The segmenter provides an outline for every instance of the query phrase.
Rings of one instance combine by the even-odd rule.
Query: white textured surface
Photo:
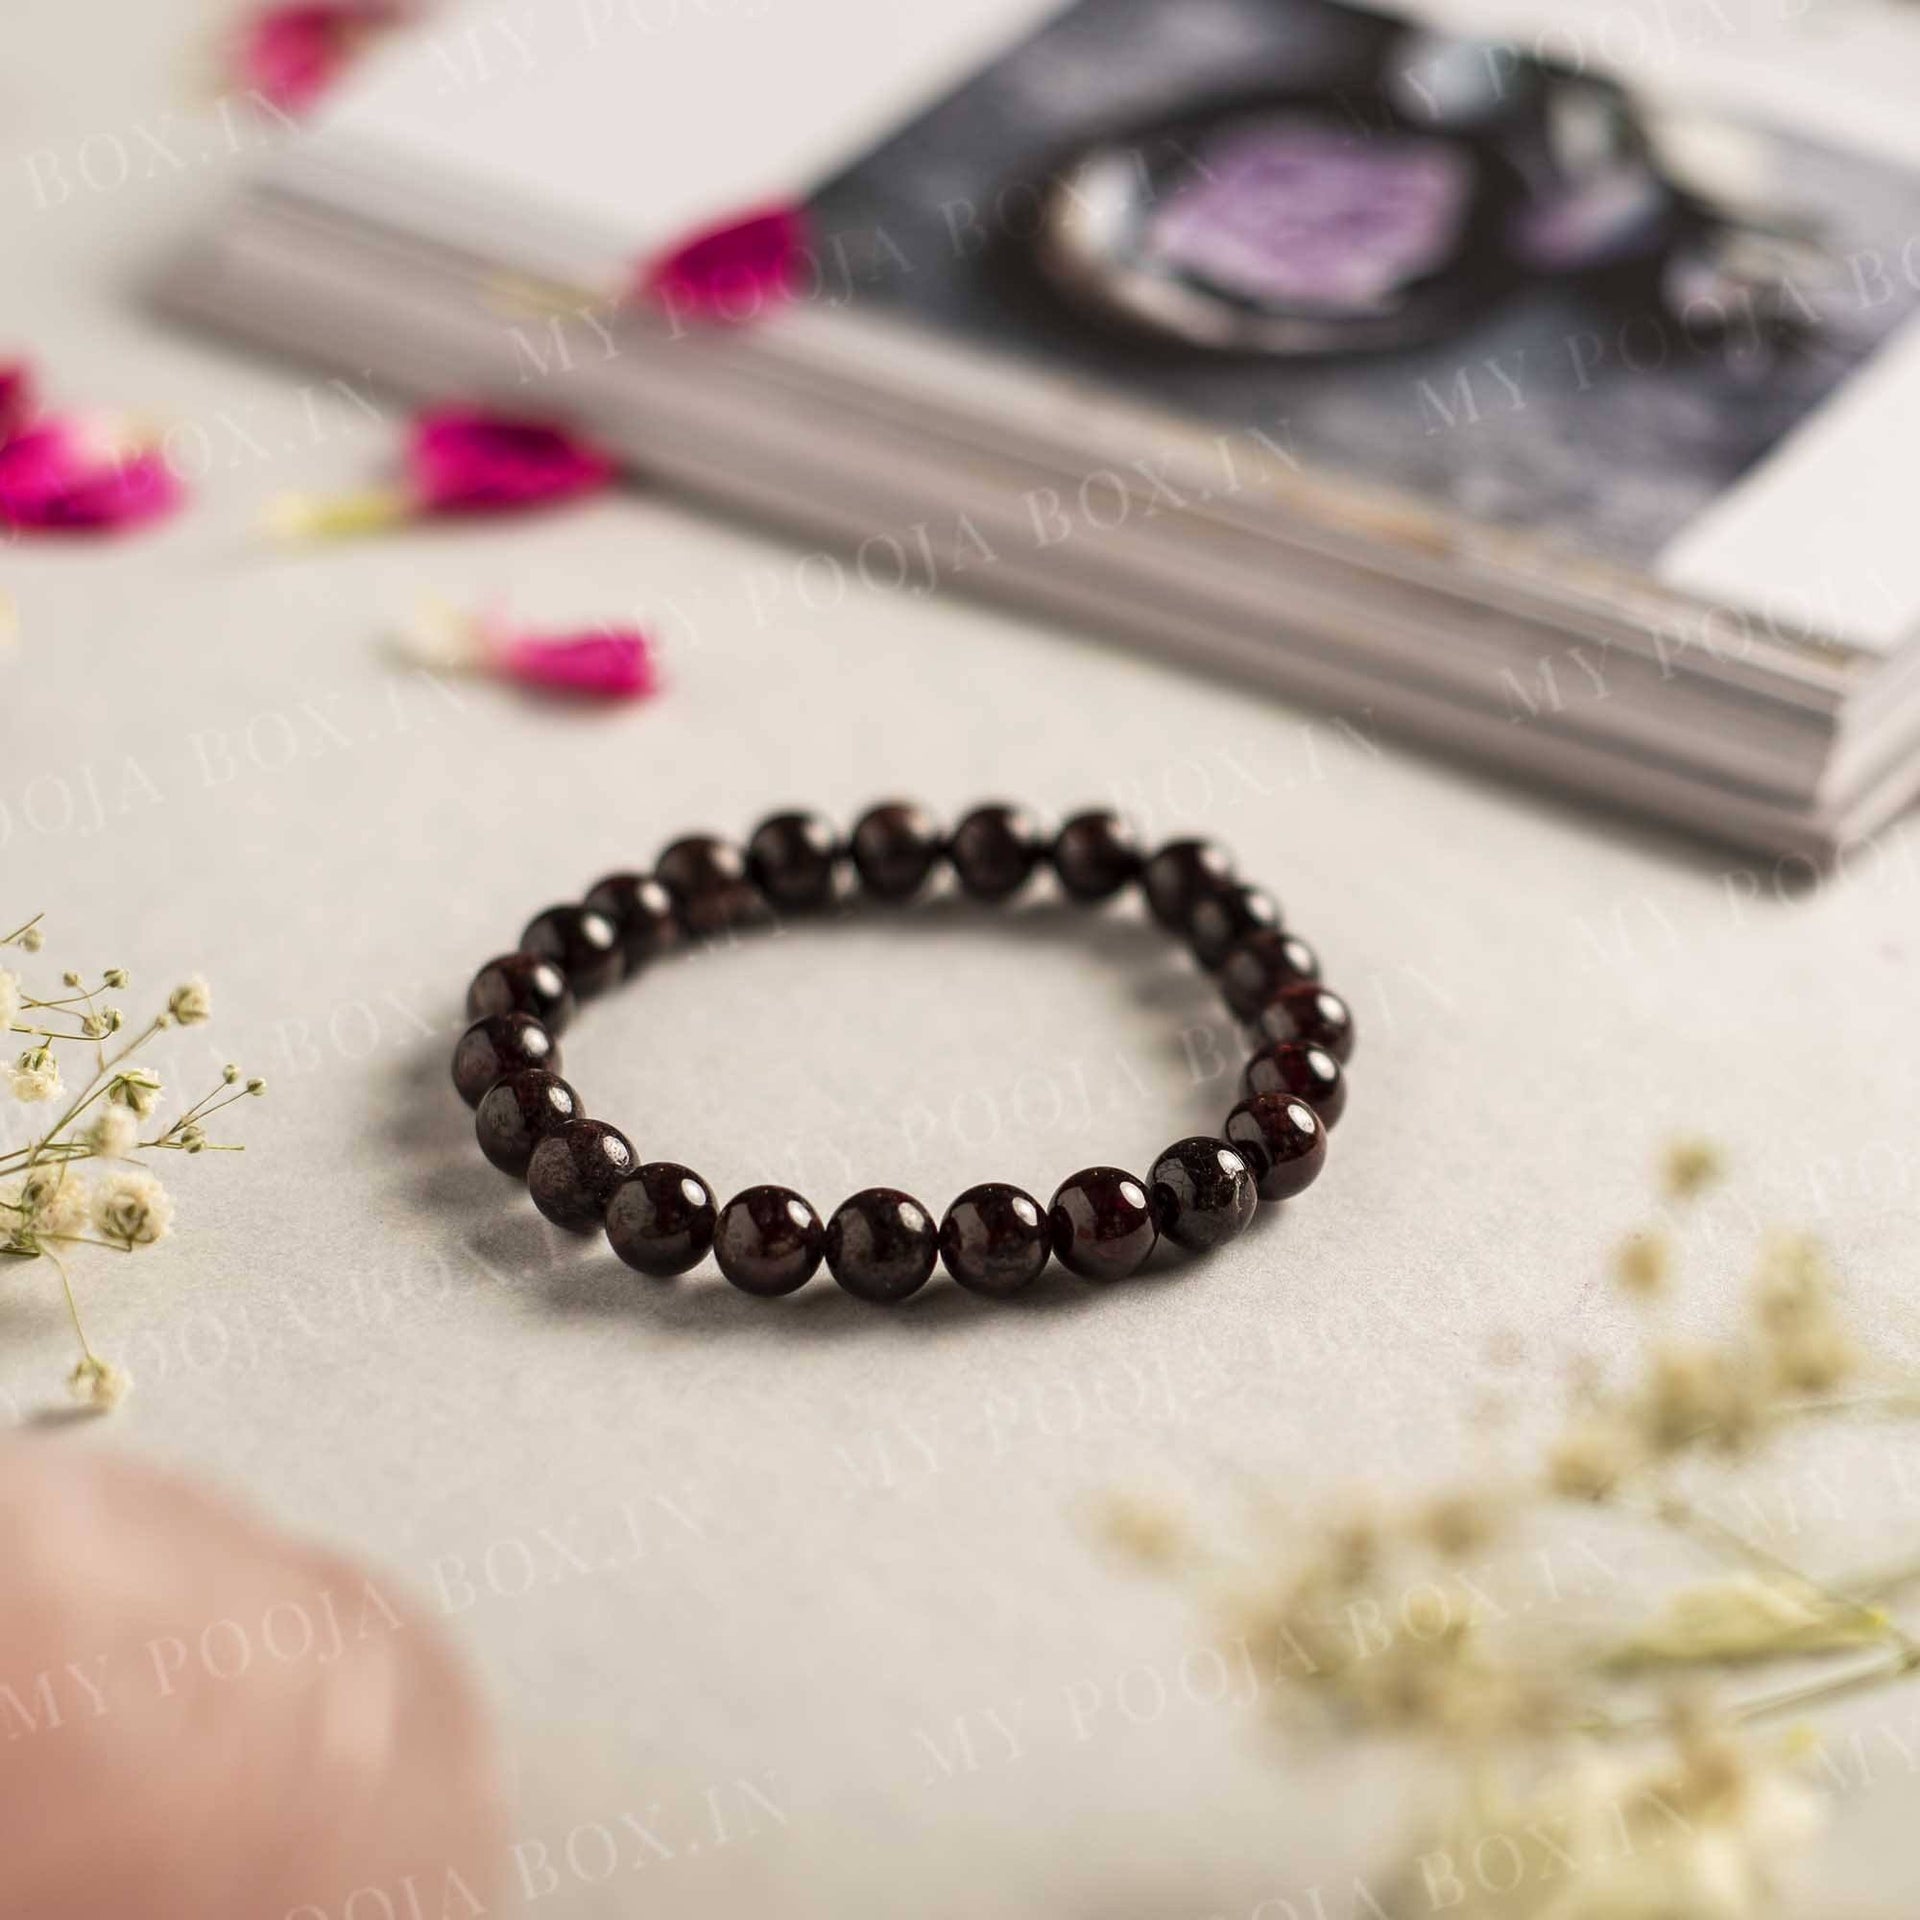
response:
[[[48,1443],[129,1445],[200,1469],[375,1561],[449,1609],[499,1707],[528,1847],[596,1822],[625,1833],[618,1871],[602,1886],[570,1875],[531,1910],[551,1915],[1249,1915],[1263,1898],[1340,1916],[1383,1845],[1386,1798],[1350,1770],[1276,1761],[1244,1717],[1181,1695],[1194,1617],[1104,1566],[1075,1523],[1100,1488],[1214,1481],[1224,1463],[1272,1472],[1300,1500],[1443,1472],[1490,1385],[1543,1416],[1566,1355],[1617,1348],[1627,1325],[1592,1277],[1671,1130],[1707,1130],[1735,1150],[1742,1204],[1829,1230],[1879,1337],[1911,1346],[1918,837],[1904,829],[1813,893],[1341,734],[1332,725],[976,609],[851,591],[840,605],[801,604],[795,554],[639,496],[514,528],[423,534],[288,558],[249,533],[268,494],[365,477],[387,436],[343,406],[307,413],[305,379],[159,333],[132,298],[139,273],[223,183],[222,137],[172,93],[193,4],[92,9],[16,0],[1,91],[10,332],[45,358],[57,396],[139,404],[211,460],[190,515],[124,547],[8,552],[25,639],[0,670],[0,898],[50,915],[61,963],[128,966],[150,987],[204,967],[219,995],[211,1048],[273,1078],[244,1159],[181,1166],[179,1237],[147,1259],[83,1275],[101,1345],[134,1364],[141,1387],[115,1427]],[[945,808],[1003,791],[1051,809],[1117,797],[1156,831],[1215,830],[1278,889],[1360,1011],[1356,1098],[1320,1189],[1193,1274],[990,1312],[941,1287],[893,1318],[816,1289],[769,1307],[704,1278],[656,1293],[591,1247],[560,1246],[480,1162],[443,1075],[464,979],[540,905],[700,824],[733,830],[794,799],[841,811],[895,788]],[[1178,1037],[1211,1009],[1147,941],[923,920],[817,932],[665,969],[578,1026],[569,1063],[589,1101],[725,1186],[790,1171],[824,1204],[873,1179],[934,1199],[994,1172],[1038,1186],[1095,1157],[1134,1163],[1224,1107],[1224,1081],[1195,1084]],[[547,615],[640,609],[670,634],[673,690],[633,714],[563,718],[483,686],[448,700],[391,672],[375,645],[383,620],[429,588]],[[1911,1831],[1910,1694],[1855,1710],[1880,1760],[1825,1857],[1834,1913],[1909,1915],[1920,1887]],[[57,1296],[34,1275],[0,1299],[0,1388],[29,1415],[68,1359]],[[1911,1528],[1911,1460],[1889,1450],[1840,1489],[1860,1549]],[[79,183],[84,139],[124,143],[131,177],[110,191]],[[1731,1204],[1711,1269],[1730,1268],[1746,1229]],[[749,1836],[745,1780],[782,1809]],[[669,1847],[639,1869],[629,1813]],[[1520,1372],[1489,1361],[1499,1334],[1521,1342]]]

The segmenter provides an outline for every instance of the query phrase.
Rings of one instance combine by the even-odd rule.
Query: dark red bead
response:
[[[1007,1297],[1025,1288],[1042,1272],[1050,1256],[1050,1222],[1037,1201],[1023,1190],[1005,1183],[986,1183],[966,1190],[948,1208],[938,1236],[940,1257],[951,1277],[963,1287],[990,1297]]]
[[[1296,1040],[1318,1045],[1344,1064],[1350,1057],[1355,1040],[1353,1016],[1347,1002],[1330,989],[1312,982],[1284,988],[1260,1011],[1254,1023],[1267,1040]]]
[[[843,851],[833,826],[816,813],[791,811],[772,815],[758,826],[747,844],[746,859],[750,877],[772,907],[785,912],[810,912],[832,906],[838,897]]]
[[[1318,978],[1318,960],[1311,947],[1296,935],[1269,930],[1249,934],[1232,945],[1220,965],[1218,975],[1222,995],[1230,1009],[1243,1020],[1252,1022],[1279,991]]]
[[[1133,1175],[1112,1167],[1093,1167],[1074,1174],[1056,1191],[1049,1209],[1051,1247],[1054,1257],[1071,1272],[1089,1280],[1116,1281],[1137,1272],[1151,1253],[1158,1238],[1150,1198],[1144,1184]]]
[[[1193,905],[1189,918],[1189,937],[1196,959],[1209,970],[1220,967],[1236,943],[1253,934],[1277,930],[1281,924],[1278,903],[1265,891],[1236,882],[1202,894]]]
[[[748,878],[744,852],[732,843],[709,835],[695,835],[676,840],[660,854],[654,873],[673,898],[685,931],[697,938],[711,938],[765,921],[771,913],[764,897]]]
[[[1204,894],[1221,889],[1234,878],[1231,860],[1224,850],[1211,842],[1196,839],[1180,839],[1165,844],[1147,861],[1142,872],[1142,884],[1152,916],[1164,927],[1185,935],[1194,906]]]
[[[627,1266],[659,1279],[685,1273],[705,1257],[715,1241],[716,1205],[710,1189],[692,1170],[673,1162],[652,1162],[641,1165],[617,1186],[605,1209],[605,1229],[612,1249]]]
[[[518,952],[497,957],[476,973],[467,993],[467,1011],[471,1020],[508,1012],[523,1012],[540,1021],[554,1037],[561,1034],[576,1010],[576,1001],[563,973],[552,961],[533,954]]]
[[[818,1217],[807,1201],[792,1190],[776,1185],[759,1185],[735,1195],[719,1212],[713,1248],[722,1273],[732,1284],[749,1293],[769,1297],[791,1293],[811,1278],[820,1263],[825,1235]]]
[[[475,1115],[476,1137],[485,1156],[495,1166],[510,1174],[525,1175],[538,1142],[582,1114],[579,1099],[569,1084],[550,1071],[526,1068],[496,1081],[479,1102]]]
[[[575,995],[585,999],[616,983],[624,971],[624,960],[615,924],[604,914],[588,906],[567,904],[549,908],[529,922],[520,939],[523,950],[554,962],[565,975]]]
[[[559,1049],[545,1025],[525,1013],[494,1014],[473,1023],[457,1042],[453,1059],[453,1079],[467,1105],[474,1108],[493,1085],[508,1074],[537,1067],[556,1072],[560,1065]]]
[[[893,1189],[875,1187],[853,1194],[834,1211],[825,1228],[824,1253],[832,1277],[851,1295],[875,1304],[895,1304],[917,1292],[931,1275],[937,1255],[937,1236],[933,1221],[925,1209],[909,1195]]]
[[[1265,1093],[1240,1102],[1229,1113],[1222,1131],[1229,1143],[1240,1151],[1253,1173],[1261,1200],[1285,1200],[1306,1189],[1320,1173],[1326,1160],[1327,1131],[1315,1111],[1300,1098]]]
[[[1143,855],[1132,829],[1124,819],[1107,810],[1093,810],[1073,816],[1062,826],[1052,846],[1052,862],[1063,891],[1076,901],[1092,904],[1110,899],[1141,874]]]
[[[1023,808],[992,803],[972,810],[962,819],[949,838],[948,852],[963,890],[976,899],[996,902],[1010,898],[1026,885],[1047,851],[1047,840],[1036,818]]]
[[[1317,1042],[1279,1041],[1270,1043],[1252,1056],[1243,1073],[1243,1090],[1250,1097],[1262,1094],[1288,1095],[1307,1101],[1329,1129],[1338,1121],[1347,1100],[1344,1073],[1334,1056]]]
[[[585,904],[611,921],[615,928],[628,975],[682,944],[684,938],[673,897],[655,876],[630,872],[617,872],[602,879],[585,895]]]
[[[535,1205],[550,1220],[568,1230],[587,1232],[600,1226],[607,1203],[638,1162],[630,1142],[617,1129],[601,1121],[581,1117],[569,1122],[537,1143],[528,1166],[528,1188]]]
[[[1253,1173],[1241,1151],[1220,1139],[1198,1135],[1177,1142],[1160,1155],[1147,1176],[1149,1193],[1159,1234],[1187,1251],[1207,1251],[1240,1233],[1253,1217],[1260,1202]]]
[[[868,894],[888,902],[905,901],[920,891],[929,877],[941,850],[941,833],[926,810],[907,802],[887,802],[871,808],[857,822],[851,838],[852,857]]]

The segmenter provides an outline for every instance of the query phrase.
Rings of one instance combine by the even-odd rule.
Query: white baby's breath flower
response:
[[[42,1048],[23,1053],[9,1072],[10,1089],[16,1099],[26,1104],[50,1101],[59,1097],[63,1090],[57,1061],[48,1049]]]
[[[158,1075],[146,1068],[126,1068],[116,1075],[109,1092],[110,1100],[126,1106],[136,1115],[145,1118],[154,1112],[163,1084]]]
[[[1551,1491],[1563,1498],[1598,1502],[1608,1500],[1641,1462],[1641,1451],[1636,1436],[1619,1419],[1599,1414],[1570,1427],[1552,1446],[1547,1461],[1547,1482]]]
[[[131,1377],[124,1369],[90,1355],[78,1362],[69,1377],[69,1388],[75,1399],[95,1411],[104,1412],[112,1410],[132,1387]]]
[[[140,1129],[138,1117],[131,1107],[108,1101],[99,1107],[87,1133],[87,1139],[95,1155],[104,1158],[126,1158],[138,1143]]]
[[[21,1007],[20,983],[16,974],[0,969],[0,1031],[9,1028],[18,1018]]]
[[[37,1233],[53,1237],[72,1237],[84,1232],[90,1219],[90,1198],[87,1185],[75,1170],[63,1164],[38,1166],[28,1170],[19,1183],[17,1200],[30,1227]]]
[[[103,1237],[128,1248],[151,1244],[164,1236],[170,1228],[174,1203],[156,1178],[145,1171],[124,1171],[108,1177],[94,1190],[93,1219]]]
[[[169,998],[168,1011],[183,1027],[203,1023],[210,1018],[211,1010],[210,988],[204,978],[196,974],[178,986]]]

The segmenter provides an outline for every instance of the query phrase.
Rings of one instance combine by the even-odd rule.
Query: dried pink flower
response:
[[[405,458],[409,490],[419,511],[430,513],[488,513],[519,510],[580,497],[610,485],[616,471],[613,459],[561,426],[469,407],[446,407],[417,415],[410,429]]]
[[[185,491],[155,446],[94,417],[48,415],[0,444],[0,525],[31,531],[92,532],[123,530],[160,518],[180,505]]]
[[[402,652],[413,661],[432,670],[480,673],[542,692],[593,701],[627,701],[657,692],[659,679],[652,641],[638,627],[613,625],[551,634],[520,628],[495,611],[472,614],[433,601],[424,607],[399,638]]]
[[[308,110],[339,76],[374,34],[398,23],[405,15],[401,0],[295,0],[291,3],[260,6],[241,26],[235,41],[234,66],[237,83],[283,113],[298,114]]]
[[[807,255],[809,232],[805,209],[794,203],[780,203],[746,212],[696,232],[650,262],[643,271],[639,286],[643,297],[674,314],[700,323],[734,325],[756,319],[798,297]]]
[[[491,669],[502,678],[530,688],[586,699],[614,701],[641,698],[657,689],[657,677],[649,641],[638,629],[613,627],[580,633],[549,635],[525,633],[512,636],[494,650]]]

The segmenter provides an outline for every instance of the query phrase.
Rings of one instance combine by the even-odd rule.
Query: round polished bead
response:
[[[552,961],[533,954],[518,952],[497,957],[476,973],[467,993],[467,1011],[471,1020],[511,1012],[528,1013],[557,1037],[571,1020],[577,1006],[564,974]]]
[[[759,1185],[735,1195],[718,1214],[713,1249],[722,1272],[730,1283],[752,1294],[771,1297],[793,1292],[811,1278],[821,1259],[824,1236],[819,1218],[807,1201],[792,1190],[776,1185]]]
[[[1189,918],[1189,937],[1196,959],[1209,970],[1220,967],[1235,944],[1252,934],[1278,930],[1281,916],[1277,902],[1266,891],[1236,882],[1202,894],[1194,903]]]
[[[1303,1100],[1316,1111],[1324,1125],[1330,1128],[1338,1121],[1346,1102],[1345,1078],[1339,1063],[1327,1049],[1315,1042],[1275,1041],[1255,1052],[1243,1072],[1243,1088],[1248,1097],[1264,1094],[1289,1095]]]
[[[488,1016],[473,1023],[457,1042],[453,1059],[453,1079],[468,1106],[475,1108],[488,1090],[507,1074],[538,1067],[557,1072],[560,1065],[560,1052],[547,1027],[526,1013],[507,1013]]]
[[[1023,1190],[1006,1183],[986,1183],[966,1190],[948,1208],[939,1233],[939,1256],[955,1282],[979,1294],[1005,1298],[1027,1287],[1043,1270],[1050,1256],[1050,1222],[1037,1201]]]
[[[1228,1007],[1244,1021],[1253,1021],[1278,992],[1318,978],[1318,960],[1311,947],[1297,936],[1272,929],[1249,934],[1235,943],[1225,955],[1218,970],[1220,989]]]
[[[746,846],[748,874],[772,907],[787,912],[811,912],[835,904],[843,850],[833,826],[817,813],[790,811],[772,815],[757,827]]]
[[[709,938],[762,922],[770,915],[764,896],[748,879],[744,852],[732,843],[710,835],[692,835],[673,842],[660,854],[654,873],[673,898],[686,931],[697,938]]]
[[[1212,842],[1196,839],[1181,839],[1164,844],[1146,863],[1142,872],[1142,883],[1150,910],[1160,925],[1179,933],[1187,933],[1194,906],[1203,895],[1221,889],[1234,879],[1232,864],[1225,851]]]
[[[602,879],[585,895],[585,904],[610,920],[616,929],[626,972],[630,975],[682,943],[684,938],[673,897],[655,876],[630,872],[617,872]]]
[[[628,1266],[653,1277],[666,1278],[684,1273],[704,1258],[714,1243],[717,1209],[710,1189],[695,1173],[678,1163],[659,1161],[642,1164],[616,1187],[605,1209],[605,1230],[613,1251]]]
[[[1159,1235],[1192,1252],[1206,1251],[1239,1234],[1253,1218],[1259,1201],[1254,1175],[1241,1151],[1218,1138],[1195,1136],[1176,1142],[1160,1155],[1149,1172],[1148,1187]]]
[[[993,902],[1009,899],[1026,885],[1047,851],[1047,840],[1035,816],[1020,807],[992,803],[974,809],[965,816],[950,836],[948,851],[963,890],[974,899]]]
[[[1111,898],[1139,876],[1144,860],[1133,830],[1124,819],[1109,811],[1097,810],[1075,815],[1064,824],[1053,842],[1052,861],[1062,889],[1070,898],[1083,903],[1097,903]]]
[[[528,1189],[539,1211],[560,1227],[581,1232],[599,1227],[608,1203],[638,1159],[627,1137],[605,1122],[577,1117],[540,1141],[533,1151],[528,1169]]]
[[[576,996],[584,999],[616,983],[625,969],[617,930],[606,914],[584,905],[566,904],[549,908],[529,922],[520,939],[523,950],[552,961],[562,971]]]
[[[1133,1175],[1112,1167],[1093,1167],[1072,1175],[1055,1193],[1049,1209],[1051,1249],[1055,1258],[1073,1274],[1092,1281],[1116,1281],[1137,1272],[1152,1252],[1158,1235],[1146,1186]]]
[[[826,1262],[835,1280],[850,1294],[876,1304],[896,1304],[918,1291],[931,1275],[937,1255],[937,1233],[928,1212],[907,1193],[878,1186],[854,1194],[837,1208],[826,1225],[824,1246]]]
[[[539,1142],[581,1114],[579,1099],[570,1085],[550,1071],[526,1068],[497,1080],[481,1099],[475,1113],[476,1136],[483,1153],[493,1165],[510,1174],[524,1175]]]
[[[1240,1151],[1253,1173],[1261,1200],[1285,1200],[1306,1189],[1320,1173],[1326,1160],[1326,1129],[1316,1113],[1305,1101],[1292,1096],[1264,1094],[1242,1101],[1231,1110],[1222,1129],[1227,1141]]]
[[[1350,1058],[1355,1039],[1353,1014],[1343,997],[1316,983],[1304,983],[1284,988],[1260,1010],[1254,1023],[1267,1041],[1296,1040],[1321,1046],[1343,1064]]]
[[[907,802],[885,802],[870,809],[857,822],[851,838],[852,858],[869,895],[893,903],[909,899],[924,886],[941,851],[941,836],[936,823],[924,809]]]

